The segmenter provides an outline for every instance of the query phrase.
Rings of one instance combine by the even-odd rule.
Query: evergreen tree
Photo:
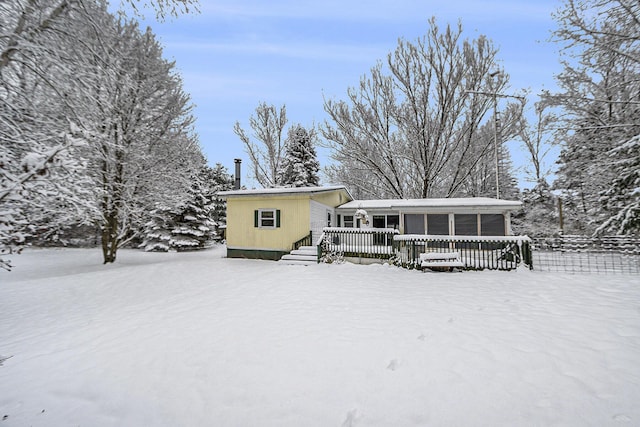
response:
[[[533,237],[549,237],[558,233],[560,228],[556,209],[557,199],[551,192],[549,184],[544,180],[540,180],[534,188],[524,190],[522,193],[523,211],[522,215],[517,214],[512,217],[513,228],[516,234],[524,234]]]
[[[151,218],[145,225],[143,233],[145,237],[140,247],[148,251],[167,251],[172,250],[181,251],[203,249],[215,238],[217,223],[211,218],[214,207],[206,178],[210,168],[204,168],[200,174],[192,176],[192,183],[185,197],[184,201],[174,208],[160,206],[151,212]]]
[[[226,201],[218,197],[219,192],[233,189],[234,183],[234,177],[229,174],[227,168],[218,163],[213,168],[207,167],[203,170],[203,174],[207,189],[207,196],[212,207],[211,212],[211,216],[214,222],[220,226],[226,225]],[[215,237],[218,238],[219,234]]]
[[[159,206],[150,212],[148,222],[144,224],[142,233],[143,237],[143,242],[138,246],[149,252],[168,252],[172,247],[172,230],[174,226],[177,213],[172,209],[165,206]]]
[[[187,200],[178,207],[179,212],[176,219],[172,232],[171,246],[178,251],[194,250],[206,248],[216,234],[215,229],[217,225],[211,218],[212,203],[207,193],[206,185],[202,179],[202,175],[192,177],[193,181],[188,193]]]
[[[616,164],[616,169],[619,173],[611,188],[602,194],[601,201],[605,210],[609,216],[599,228],[597,232],[612,232],[616,234],[640,234],[640,136],[636,136],[612,151],[611,156],[622,159]]]
[[[299,124],[290,128],[285,143],[285,153],[278,174],[278,184],[282,186],[301,187],[315,186],[319,185],[319,166],[314,145],[316,135],[313,129],[309,131]]]

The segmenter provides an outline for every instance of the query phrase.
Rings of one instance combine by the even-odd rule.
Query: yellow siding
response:
[[[235,197],[227,199],[227,247],[247,249],[251,248],[289,251],[293,243],[308,234],[310,230],[310,208],[309,195],[297,195],[293,196],[245,197]],[[259,209],[279,209],[281,213],[281,227],[273,229],[262,229],[254,227],[254,211]]]

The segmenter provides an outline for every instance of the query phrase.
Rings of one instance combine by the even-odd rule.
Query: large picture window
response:
[[[260,209],[255,211],[254,212],[254,226],[258,228],[269,229],[274,229],[280,227],[280,210],[274,209]]]

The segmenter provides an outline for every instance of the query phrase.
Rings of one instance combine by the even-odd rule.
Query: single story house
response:
[[[425,235],[474,236],[511,236],[511,212],[521,208],[521,202],[486,198],[401,199],[373,200],[355,200],[344,186],[324,187],[275,188],[269,189],[224,191],[218,194],[227,200],[227,257],[270,259],[276,260],[291,251],[293,244],[311,233],[313,244],[317,244],[324,227],[398,229],[400,234]]]
[[[291,251],[293,243],[308,236],[310,231],[316,242],[321,236],[323,227],[335,224],[335,208],[354,199],[344,186],[322,187],[278,188],[246,190],[230,190],[218,194],[227,201],[227,227],[226,234],[227,256],[233,258],[252,258],[277,260]]]

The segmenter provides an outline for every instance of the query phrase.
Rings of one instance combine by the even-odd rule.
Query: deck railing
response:
[[[394,236],[400,234],[398,230],[390,228],[355,228],[325,227],[323,230],[323,236],[319,245],[322,254],[331,253],[338,253],[342,256],[349,257],[389,259],[395,255],[394,244]]]
[[[397,263],[408,268],[420,267],[419,257],[421,253],[434,252],[457,252],[461,261],[465,264],[465,268],[470,269],[512,270],[518,267],[521,263],[532,270],[533,267],[530,240],[527,236],[450,236],[428,235],[399,235],[394,237],[395,247],[397,254]]]
[[[319,258],[346,257],[393,259],[396,264],[409,268],[420,267],[420,254],[430,252],[457,252],[466,269],[512,270],[522,264],[532,270],[531,240],[525,236],[452,236],[430,235],[400,235],[397,229],[371,228],[360,229],[352,228],[325,227],[318,247]]]
[[[313,244],[312,231],[309,231],[309,234],[303,237],[297,241],[292,244],[292,250],[296,250],[303,246],[312,246]]]

